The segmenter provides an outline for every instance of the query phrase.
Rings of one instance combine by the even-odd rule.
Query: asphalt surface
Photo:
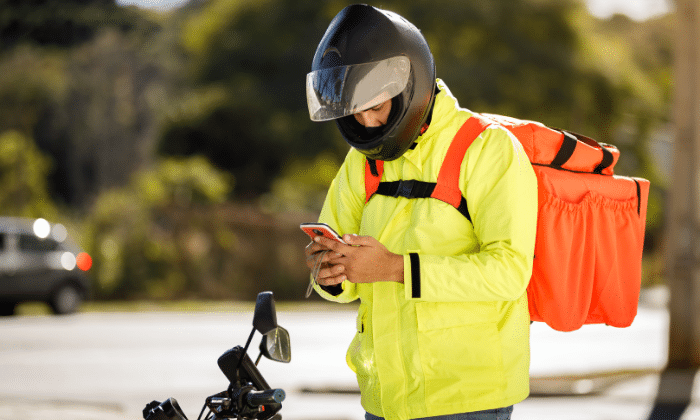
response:
[[[205,398],[226,388],[227,381],[216,365],[217,358],[229,348],[245,342],[251,329],[252,305],[245,305],[226,312],[202,313],[151,312],[145,313],[85,313],[64,317],[42,316],[23,316],[0,319],[0,420],[139,419],[146,402],[173,397],[177,399],[190,420],[196,419]],[[633,325],[625,329],[589,325],[574,333],[558,333],[536,322],[532,329],[531,397],[516,406],[512,420],[580,419],[584,420],[625,419],[700,419],[700,376],[692,372],[663,371],[667,355],[668,315],[663,305],[643,305]],[[284,388],[287,394],[282,413],[285,420],[363,420],[354,375],[344,364],[344,353],[354,330],[354,312],[329,305],[303,312],[282,310],[278,304],[278,322],[289,331],[292,338],[292,363],[282,364],[263,359],[258,367],[272,386]]]

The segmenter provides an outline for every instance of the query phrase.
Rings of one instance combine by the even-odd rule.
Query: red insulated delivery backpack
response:
[[[641,280],[641,264],[649,186],[649,180],[613,175],[613,168],[619,157],[618,149],[578,134],[552,129],[536,122],[489,114],[474,114],[460,129],[451,143],[435,183],[412,180],[382,182],[383,161],[367,160],[365,175],[366,201],[376,194],[412,198],[434,198],[452,205],[471,221],[466,200],[459,188],[460,167],[467,149],[483,130],[493,123],[505,127],[519,139],[532,164],[538,180],[538,217],[533,272],[527,291],[531,320],[544,322],[558,331],[573,331],[585,324],[605,324],[617,327],[628,327],[636,317]]]

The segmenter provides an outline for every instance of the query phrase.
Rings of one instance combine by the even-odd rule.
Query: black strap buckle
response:
[[[400,197],[398,196],[409,198],[413,198],[412,193],[415,186],[415,180],[401,180],[393,197]]]

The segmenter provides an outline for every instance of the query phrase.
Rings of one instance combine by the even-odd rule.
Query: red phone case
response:
[[[331,228],[328,225],[320,223],[304,223],[299,226],[306,234],[313,239],[316,236],[323,236],[330,239],[346,244],[339,235]]]

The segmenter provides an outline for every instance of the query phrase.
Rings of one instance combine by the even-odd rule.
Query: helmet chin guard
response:
[[[436,79],[434,61],[427,42],[417,28],[398,14],[366,5],[352,5],[343,9],[331,22],[316,51],[312,64],[312,70],[306,77],[307,102],[311,119],[315,121],[334,120],[347,143],[370,158],[380,160],[394,160],[401,156],[421,133],[421,129],[428,118],[434,100]],[[392,108],[386,124],[377,130],[367,130],[352,115],[372,108],[390,99],[392,100]]]

